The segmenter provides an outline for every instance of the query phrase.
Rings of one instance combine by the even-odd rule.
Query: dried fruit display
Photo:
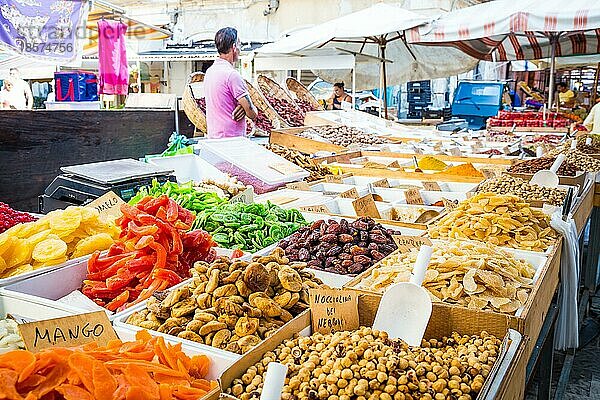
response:
[[[83,283],[82,293],[103,307],[111,311],[119,311],[148,298],[157,290],[163,290],[176,284],[190,276],[190,269],[194,262],[214,258],[216,255],[213,248],[215,244],[210,235],[205,232],[197,230],[188,232],[195,217],[191,212],[183,208],[165,195],[156,198],[146,197],[138,202],[135,207],[125,204],[121,205],[123,216],[116,221],[122,229],[120,239],[112,245],[106,255],[100,256],[99,252],[94,253],[88,262],[87,276]]]
[[[295,99],[295,101],[299,108],[305,113],[313,111],[317,111],[316,110],[311,103],[305,100],[297,99]]]
[[[94,343],[78,347],[66,348],[58,347],[46,349],[36,354],[23,350],[15,350],[0,355],[0,374],[2,381],[0,388],[5,399],[84,399],[88,400],[127,399],[198,400],[218,386],[217,381],[209,381],[205,379],[210,367],[210,359],[204,355],[188,357],[181,350],[181,344],[175,345],[167,344],[162,337],[152,337],[145,331],[140,331],[136,336],[136,341],[128,342],[113,341],[106,346],[100,347]]]
[[[492,310],[512,314],[525,303],[531,290],[535,269],[527,261],[516,258],[513,254],[488,243],[460,240],[448,240],[433,243],[433,253],[422,285],[428,290],[432,301],[458,304],[471,308]],[[415,248],[405,253],[396,252],[385,258],[378,264],[354,286],[358,289],[382,293],[393,283],[408,282],[417,258],[419,248]]]
[[[270,120],[264,112],[260,110],[257,110],[257,116],[254,122],[256,127],[257,128],[267,133],[270,133],[273,128],[274,128]]]
[[[32,222],[38,219],[29,213],[17,211],[13,209],[5,203],[0,202],[0,233],[4,232],[13,226],[21,223]]]
[[[541,170],[549,170],[556,158],[557,157],[542,157],[530,160],[520,161],[512,165],[508,170],[508,172],[516,173],[533,174]],[[577,173],[577,167],[567,162],[563,162],[557,173],[559,176],[575,176]]]
[[[310,182],[321,179],[326,175],[330,175],[333,173],[326,167],[319,164],[315,164],[309,156],[299,151],[276,144],[270,144],[266,146],[269,150],[291,162],[310,172],[310,176],[304,180]]]
[[[288,372],[281,396],[282,400],[343,399],[377,399],[381,400],[410,399],[456,399],[465,400],[476,399],[500,354],[501,340],[484,332],[471,336],[455,334],[437,339],[423,340],[421,347],[409,346],[400,340],[390,339],[386,332],[375,330],[369,327],[362,327],[355,331],[344,331],[331,334],[314,334],[308,337],[301,336],[286,340],[272,351],[265,353],[262,359],[247,370],[240,378],[234,379],[230,387],[224,389],[225,393],[236,396],[241,400],[248,400],[261,397],[268,362],[276,361],[288,366]]]
[[[500,194],[510,194],[515,195],[528,202],[535,201],[539,201],[557,206],[563,205],[567,192],[565,189],[543,187],[538,185],[532,184],[520,178],[512,176],[508,174],[503,174],[495,178],[486,180],[478,187],[477,191],[481,193],[490,192]]]
[[[354,127],[346,126],[338,126],[329,125],[325,126],[317,126],[311,127],[297,134],[297,136],[314,139],[323,139],[326,141],[336,145],[346,147],[352,144],[357,144],[363,146],[369,146],[377,144],[383,144],[388,142],[388,140],[377,136]]]
[[[114,240],[119,234],[119,230],[114,223],[102,219],[96,209],[88,207],[79,207],[71,206],[64,210],[54,210],[36,221],[18,224],[0,234],[0,278],[5,278],[17,275],[47,266],[58,265],[70,259],[76,258],[90,254],[97,250],[105,250],[113,244]]]
[[[376,223],[372,218],[362,217],[352,222],[343,219],[339,222],[332,220],[327,221],[321,220],[314,222],[308,227],[302,228],[288,238],[279,242],[278,246],[285,250],[285,254],[293,261],[302,261],[307,263],[309,267],[339,274],[359,274],[395,250],[397,246],[392,237],[393,232]]]
[[[223,198],[221,198],[215,193],[197,190],[191,181],[183,184],[168,181],[160,184],[155,178],[150,186],[141,187],[136,195],[129,200],[129,205],[135,205],[141,200],[148,196],[157,197],[165,195],[172,199],[183,208],[197,213],[205,209],[213,207],[226,202]]]
[[[252,261],[232,260],[222,257],[211,263],[199,262],[194,265],[191,283],[169,292],[156,293],[147,303],[147,309],[131,314],[126,323],[154,330],[240,354],[246,352],[297,315],[308,308],[308,288],[323,287],[322,282],[304,269],[307,263],[290,262],[281,249],[277,249],[269,255],[265,256],[255,256]]]
[[[429,227],[429,234],[431,238],[442,238],[469,239],[487,242],[494,245],[534,251],[545,251],[554,244],[557,238],[557,233],[550,225],[548,216],[540,210],[531,208],[528,203],[513,195],[500,195],[492,193],[479,193],[474,196],[459,203],[457,208],[439,220],[436,224]]]
[[[269,103],[288,125],[295,127],[303,126],[304,124],[305,112],[287,100],[283,99],[270,95],[266,95],[266,98]]]

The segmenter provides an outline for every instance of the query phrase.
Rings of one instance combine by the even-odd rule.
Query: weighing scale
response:
[[[162,168],[132,159],[117,160],[61,167],[61,172],[45,190],[44,194],[39,197],[39,212],[45,214],[56,209],[62,209],[70,205],[85,205],[111,190],[125,201],[134,196],[141,187],[151,185],[153,178],[162,183],[176,180],[172,170]]]

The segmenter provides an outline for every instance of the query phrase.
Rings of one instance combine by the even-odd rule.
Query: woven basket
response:
[[[203,111],[199,107],[194,96],[194,92],[197,86],[202,84],[204,77],[204,73],[200,72],[196,72],[189,75],[183,94],[182,99],[183,109],[188,118],[194,125],[197,131],[194,136],[201,136],[207,133],[206,117]],[[199,131],[202,135],[196,135]]]
[[[262,94],[256,87],[246,80],[246,84],[249,92],[252,103],[257,107],[257,109],[263,112],[272,124],[274,129],[289,127],[267,101]],[[266,134],[269,134],[257,128],[256,129]]]
[[[298,99],[306,102],[312,105],[313,109],[320,111],[324,110],[324,108],[309,91],[305,86],[293,77],[288,77],[286,80],[286,85],[290,92],[294,94]]]
[[[278,98],[286,100],[290,103],[297,109],[298,113],[302,113],[302,110],[299,108],[294,100],[286,90],[277,83],[268,77],[260,74],[257,78],[257,83],[260,91],[266,100],[268,95]],[[282,127],[289,127],[289,125],[281,115],[269,104],[278,117],[283,123]]]

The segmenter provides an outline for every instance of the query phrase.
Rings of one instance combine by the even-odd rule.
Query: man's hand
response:
[[[246,115],[246,113],[242,105],[238,104],[232,113],[232,117],[235,121],[239,121],[243,119]]]

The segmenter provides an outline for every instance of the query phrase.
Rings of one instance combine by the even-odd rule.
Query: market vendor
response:
[[[575,95],[573,91],[569,89],[565,83],[559,83],[557,86],[558,90],[559,106],[566,108],[573,108],[575,104]]]
[[[219,56],[214,63],[206,72],[204,80],[204,85],[206,101],[206,115],[208,138],[219,138],[245,136],[246,132],[246,125],[245,116],[253,120],[257,117],[257,112],[251,100],[244,80],[233,66],[238,60],[241,46],[236,29],[229,27],[218,30],[215,36],[215,43]]]
[[[600,98],[598,98],[596,103],[591,109],[588,115],[584,121],[583,124],[587,130],[591,133],[600,134]]]
[[[328,100],[329,109],[338,110],[342,110],[342,102],[345,101],[351,103],[352,101],[351,96],[346,93],[344,89],[344,82],[340,82],[333,85],[333,92],[331,96]]]

